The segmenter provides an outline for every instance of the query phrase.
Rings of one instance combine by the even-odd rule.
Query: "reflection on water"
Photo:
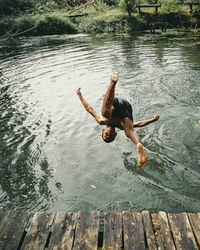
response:
[[[3,44],[0,48],[0,143],[0,183],[1,187],[0,194],[1,207],[5,209],[61,210],[75,211],[85,209],[106,211],[121,210],[180,211],[199,211],[200,197],[199,187],[200,181],[200,158],[199,154],[200,136],[199,118],[200,104],[199,92],[200,62],[198,46],[183,46],[183,36],[179,39],[148,35],[139,37],[117,36],[113,37],[104,35],[94,37],[82,35],[70,36],[47,37],[39,38],[22,38],[9,44]],[[99,114],[103,97],[109,82],[109,76],[112,71],[120,71],[120,78],[116,91],[116,95],[127,99],[133,106],[134,120],[137,121],[152,118],[157,111],[161,117],[159,121],[150,125],[137,130],[148,156],[148,164],[142,168],[137,167],[136,152],[134,146],[125,136],[123,131],[119,131],[116,140],[110,144],[105,144],[101,138],[101,128],[83,108],[75,93],[76,88],[81,87],[83,95]]]

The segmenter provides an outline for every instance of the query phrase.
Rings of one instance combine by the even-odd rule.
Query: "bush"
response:
[[[103,2],[109,6],[117,6],[119,4],[119,0],[103,0],[105,1]]]
[[[68,18],[61,16],[53,14],[49,14],[47,15],[43,15],[40,19],[36,21],[36,31],[38,35],[46,35],[65,34],[73,34],[78,32],[76,27]]]
[[[13,29],[13,20],[11,18],[5,17],[3,18],[1,18],[0,21],[0,34],[1,36],[7,33],[12,31]]]
[[[168,24],[167,28],[179,28],[183,26],[186,27],[188,27],[189,21],[189,16],[183,13],[179,12],[171,12],[167,13],[158,13],[154,14],[150,13],[142,13],[141,17],[145,20],[147,24],[153,22],[167,22]]]
[[[32,0],[0,0],[0,15],[9,15],[16,14],[21,11],[24,11],[30,9],[34,7],[34,1]]]
[[[96,33],[111,32],[126,33],[135,32],[146,29],[146,24],[144,21],[137,18],[133,16],[134,17],[129,17],[126,15],[121,14],[117,14],[115,15],[105,15],[97,16],[92,18],[88,17],[83,20],[82,21],[79,26],[79,30],[84,33]]]
[[[161,11],[167,13],[167,12],[184,11],[185,9],[184,2],[181,0],[166,0],[162,2]]]
[[[127,11],[129,16],[131,16],[131,15],[135,9],[136,7],[136,0],[124,0],[126,8],[126,12]]]

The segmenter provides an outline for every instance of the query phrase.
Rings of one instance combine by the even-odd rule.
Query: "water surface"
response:
[[[84,35],[32,38],[22,38],[2,45],[0,49],[0,182],[0,202],[3,209],[46,210],[54,211],[61,210],[69,211],[88,210],[113,211],[132,210],[138,211],[147,210],[152,212],[163,210],[168,212],[199,211],[200,201],[200,128],[198,124],[200,117],[200,47],[192,46],[180,39],[147,35],[135,37],[125,36],[88,36]],[[116,140],[110,144],[105,144],[101,138],[102,127],[85,111],[75,93],[77,88],[81,87],[83,96],[99,114],[103,98],[109,83],[109,76],[112,71],[120,71],[120,76],[115,95],[126,98],[133,106],[134,121],[149,119],[156,113],[160,113],[160,120],[143,128],[136,129],[147,152],[148,162],[144,168],[137,167],[137,157],[135,147],[125,136],[123,131],[119,131]]]

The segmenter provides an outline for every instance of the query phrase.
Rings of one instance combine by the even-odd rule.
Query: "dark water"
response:
[[[105,211],[122,210],[178,211],[199,211],[200,203],[200,127],[198,123],[200,116],[200,47],[193,46],[192,42],[199,37],[189,40],[147,35],[137,37],[111,36],[93,36],[78,35],[72,36],[33,38],[23,38],[0,46],[0,200],[1,208],[8,209],[56,210],[75,211],[84,209]],[[137,168],[136,151],[133,143],[126,138],[123,131],[119,131],[116,140],[110,144],[105,144],[101,138],[101,128],[83,108],[75,93],[76,88],[81,87],[83,95],[99,114],[103,98],[109,82],[109,76],[112,71],[120,71],[120,76],[116,91],[116,95],[127,99],[133,106],[135,121],[150,119],[158,112],[161,120],[146,127],[137,130],[148,156],[148,164],[142,168]]]

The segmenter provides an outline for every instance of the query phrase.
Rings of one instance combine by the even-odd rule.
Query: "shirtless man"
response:
[[[98,124],[102,125],[106,125],[106,128],[102,130],[102,138],[106,143],[112,142],[115,138],[117,134],[114,128],[118,128],[124,130],[125,134],[136,146],[138,158],[138,164],[141,168],[147,161],[147,157],[142,145],[139,140],[139,136],[134,132],[134,127],[142,127],[155,121],[159,120],[159,115],[155,114],[154,118],[147,120],[135,123],[133,123],[132,108],[130,104],[124,99],[119,98],[115,98],[115,87],[117,83],[118,79],[118,74],[112,74],[110,78],[110,84],[108,88],[103,101],[102,112],[102,117],[100,117],[82,96],[79,88],[76,92],[85,109],[94,117]]]

